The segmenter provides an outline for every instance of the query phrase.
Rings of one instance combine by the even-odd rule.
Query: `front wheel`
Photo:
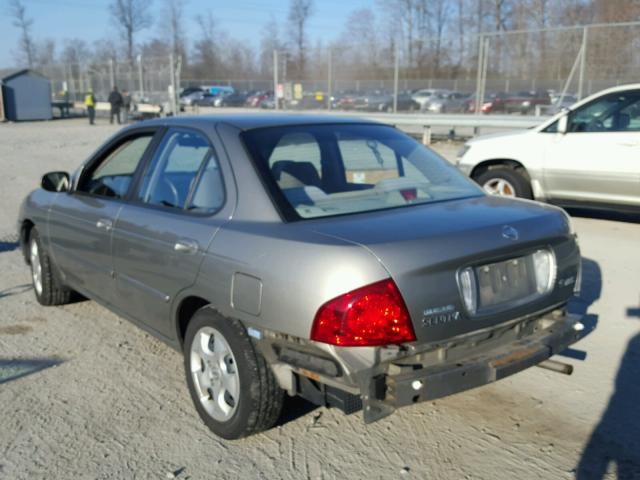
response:
[[[516,170],[508,167],[498,167],[486,171],[473,178],[487,193],[494,195],[512,197],[517,197],[531,199],[533,198],[531,186],[528,180],[520,173]]]
[[[209,307],[204,307],[195,314],[188,326],[184,343],[184,361],[188,388],[197,411],[203,421],[214,434],[226,439],[238,439],[271,428],[277,420],[281,412],[284,394],[263,356],[256,349],[240,321],[225,318]]]
[[[55,272],[50,258],[43,246],[37,229],[34,227],[29,234],[28,255],[32,278],[32,283],[37,301],[42,305],[49,306],[67,304],[70,300],[72,291],[61,283],[59,277]]]

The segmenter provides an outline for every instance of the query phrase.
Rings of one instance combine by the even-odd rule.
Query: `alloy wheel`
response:
[[[221,422],[228,421],[236,411],[240,392],[240,380],[233,353],[227,341],[219,331],[212,327],[203,327],[196,334],[193,339],[190,351],[190,362],[192,379],[201,404],[205,411],[215,420]]]

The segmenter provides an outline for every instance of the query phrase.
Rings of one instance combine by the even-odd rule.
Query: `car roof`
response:
[[[199,126],[223,123],[229,124],[243,130],[248,130],[260,128],[303,125],[344,124],[380,124],[380,123],[364,119],[345,116],[338,116],[326,114],[302,114],[266,112],[262,113],[238,113],[203,115],[194,115],[156,119],[142,122],[143,125],[184,126],[198,127]]]

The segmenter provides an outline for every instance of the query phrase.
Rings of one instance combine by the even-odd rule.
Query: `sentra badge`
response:
[[[455,310],[454,305],[447,305],[445,306],[428,308],[423,311],[423,315],[422,322],[423,326],[428,327],[446,324],[460,319],[460,312]]]

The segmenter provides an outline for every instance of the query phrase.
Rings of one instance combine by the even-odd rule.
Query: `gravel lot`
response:
[[[298,399],[290,401],[281,425],[268,432],[237,442],[222,441],[210,435],[195,413],[184,382],[180,354],[89,300],[58,308],[42,308],[36,302],[30,286],[30,276],[15,245],[15,221],[20,200],[39,183],[40,174],[50,170],[71,170],[117,128],[103,122],[91,128],[83,119],[37,123],[0,125],[0,189],[3,199],[0,226],[0,478],[182,478],[287,478],[428,478],[539,479],[574,478],[582,461],[585,475],[578,478],[640,478],[640,280],[640,223],[606,218],[574,217],[585,261],[584,292],[571,308],[589,313],[588,322],[598,328],[575,347],[587,352],[586,361],[566,360],[577,365],[572,377],[534,368],[495,384],[447,398],[406,408],[377,423],[365,427],[359,414],[347,416],[336,410],[314,409]],[[443,145],[445,156],[456,149]]]

